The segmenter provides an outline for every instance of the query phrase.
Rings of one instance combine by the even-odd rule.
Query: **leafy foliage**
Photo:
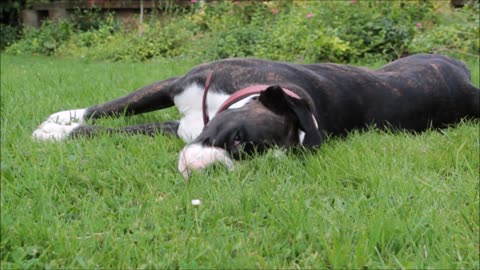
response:
[[[72,24],[65,21],[61,21],[57,23],[45,20],[39,29],[29,27],[24,29],[23,34],[23,38],[8,48],[8,51],[18,54],[22,54],[26,53],[33,54],[53,55],[61,44],[67,41],[71,36],[73,32]]]
[[[422,27],[418,29],[416,34],[410,45],[410,49],[412,53],[427,51],[438,53],[442,53],[450,51],[472,54],[478,56],[480,53],[480,44],[479,27],[480,23],[479,6],[467,6],[466,8],[458,10],[451,10],[446,13],[438,15],[437,20],[445,21],[444,25],[432,21],[426,20]]]
[[[100,29],[103,26],[109,26],[118,29],[119,25],[113,18],[113,13],[102,14],[98,8],[93,8],[91,9],[77,9],[73,12],[72,16],[72,20],[74,23],[75,29],[81,32],[96,30]]]
[[[18,28],[16,27],[4,24],[0,24],[0,50],[2,50],[7,47],[13,44],[18,38]]]
[[[142,61],[156,57],[174,57],[185,53],[185,46],[181,46],[183,42],[193,35],[193,30],[185,19],[180,18],[175,24],[163,24],[159,22],[149,25],[144,25],[142,36],[135,31],[115,31],[111,24],[102,24],[99,29],[80,33],[64,44],[59,50],[58,54],[64,56],[90,58],[102,60],[123,61]]]
[[[73,22],[44,23],[40,29],[25,29],[23,38],[6,51],[14,54],[31,53],[116,61],[143,61],[151,58],[186,56],[209,60],[231,57],[258,57],[276,60],[307,62],[331,61],[335,62],[382,61],[390,61],[408,54],[426,52],[458,53],[479,55],[479,7],[478,3],[459,10],[450,9],[447,2],[409,1],[388,2],[382,1],[352,1],[327,2],[321,1],[221,2],[205,4],[192,3],[192,8],[180,10],[176,9],[166,19],[158,20],[156,14],[151,14],[147,23],[122,26],[112,15],[104,16],[95,10],[87,11],[80,10],[75,13]]]

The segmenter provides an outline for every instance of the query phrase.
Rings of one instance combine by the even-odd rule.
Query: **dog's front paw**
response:
[[[213,164],[218,163],[222,164],[230,171],[234,170],[234,165],[232,160],[226,150],[216,147],[205,146],[198,144],[190,144],[185,146],[180,153],[178,168],[179,172],[183,175],[185,179],[188,179],[191,173],[196,170],[200,170],[204,169]]]
[[[86,109],[77,109],[75,110],[71,110],[58,112],[51,115],[33,132],[32,137],[38,140],[50,140],[59,141],[67,138],[70,133],[76,128],[80,126],[84,121]]]
[[[74,129],[81,125],[77,123],[71,123],[68,125],[64,125],[47,121],[43,123],[33,132],[32,137],[37,140],[48,141],[46,140],[56,141],[60,141],[65,139],[72,133]]]
[[[86,109],[75,109],[77,110],[73,110],[61,111],[50,115],[44,123],[48,122],[60,124],[64,125],[68,125],[71,123],[79,123],[79,124],[83,123],[85,119],[84,119],[86,111]]]

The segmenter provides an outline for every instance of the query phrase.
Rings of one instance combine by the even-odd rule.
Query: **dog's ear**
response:
[[[259,100],[265,107],[277,114],[283,115],[284,114],[288,114],[292,115],[298,123],[300,128],[305,134],[303,142],[303,146],[310,149],[318,147],[322,142],[322,136],[315,118],[311,107],[307,101],[286,94],[280,86],[271,86],[260,93]]]

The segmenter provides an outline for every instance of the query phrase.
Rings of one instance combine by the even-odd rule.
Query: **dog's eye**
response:
[[[241,139],[240,135],[236,134],[238,135],[235,135],[232,142],[233,142],[232,144],[234,148],[236,148],[240,146],[241,144]]]

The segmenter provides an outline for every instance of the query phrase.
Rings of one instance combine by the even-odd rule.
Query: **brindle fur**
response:
[[[401,129],[415,131],[422,131],[430,127],[439,128],[459,122],[463,118],[480,118],[480,90],[471,84],[469,71],[462,62],[446,56],[421,54],[403,58],[386,65],[375,71],[347,65],[321,64],[301,65],[255,59],[228,59],[200,65],[194,68],[184,76],[161,81],[142,88],[128,95],[106,103],[93,106],[87,109],[87,119],[122,114],[132,115],[174,106],[173,98],[191,84],[196,83],[203,87],[207,76],[210,71],[214,72],[209,92],[220,91],[229,94],[255,84],[265,84],[283,87],[296,92],[310,109],[319,125],[319,132],[334,135],[343,135],[354,129],[358,129],[372,124],[379,128]],[[259,100],[244,108],[252,108],[249,112],[240,110],[242,125],[246,127],[258,129],[258,125],[264,125],[263,129],[274,129],[269,132],[255,136],[272,136],[278,132],[286,134],[284,139],[277,139],[274,143],[289,147],[295,144],[292,140],[297,134],[298,121],[294,121],[280,131],[278,125],[272,125],[273,122],[283,123],[285,116],[277,113],[261,113],[262,108],[258,106]],[[178,121],[141,125],[119,129],[109,129],[93,126],[80,126],[70,136],[96,135],[99,130],[110,132],[118,132],[153,135],[157,133],[176,134]],[[217,122],[231,114],[233,119],[239,120],[238,114],[226,111],[220,114],[209,123],[197,140],[209,138],[209,143],[214,143],[212,139],[218,137],[219,130]],[[249,124],[254,117],[256,126]]]

